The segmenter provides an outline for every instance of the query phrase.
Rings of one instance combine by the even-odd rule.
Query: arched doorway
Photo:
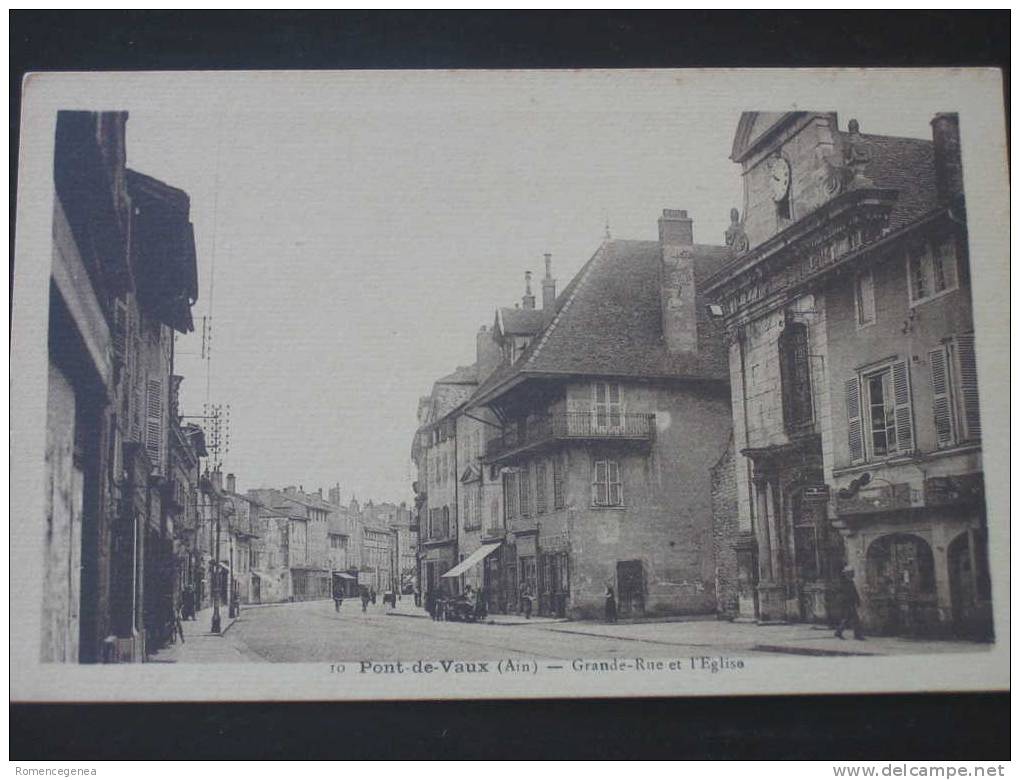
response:
[[[880,537],[871,543],[867,552],[867,605],[875,632],[892,634],[922,634],[937,628],[938,620],[933,554],[929,543],[918,535],[898,533]]]
[[[983,639],[992,639],[991,601],[990,582],[987,555],[987,533],[984,528],[963,532],[950,543],[947,553],[954,634]]]

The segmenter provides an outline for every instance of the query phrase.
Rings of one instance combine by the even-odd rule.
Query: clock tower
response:
[[[834,162],[843,158],[836,114],[821,112],[745,112],[741,117],[734,140],[731,159],[741,165],[744,188],[744,228],[751,249],[812,211],[833,196],[830,180]]]

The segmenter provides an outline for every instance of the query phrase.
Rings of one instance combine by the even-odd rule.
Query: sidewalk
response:
[[[179,641],[158,651],[150,658],[150,662],[161,663],[245,663],[254,659],[250,656],[244,653],[224,636],[237,618],[229,618],[226,606],[220,609],[221,621],[221,633],[217,635],[210,632],[213,609],[209,608],[196,612],[196,620],[183,621],[184,642]]]
[[[863,641],[855,641],[849,631],[845,640],[837,639],[831,629],[804,624],[768,625],[722,621],[699,620],[686,622],[615,624],[581,621],[549,628],[550,631],[686,647],[703,646],[707,649],[733,652],[756,652],[819,656],[853,656],[985,652],[991,645],[977,642],[917,639],[898,637],[869,637]]]
[[[480,624],[510,626],[527,625],[544,626],[552,624],[560,624],[570,622],[564,618],[554,618],[534,616],[529,619],[522,615],[510,614],[490,614],[483,620],[477,622]],[[386,614],[390,616],[431,619],[427,611],[422,607],[414,606],[413,600],[405,599],[397,604],[397,608],[388,610]]]

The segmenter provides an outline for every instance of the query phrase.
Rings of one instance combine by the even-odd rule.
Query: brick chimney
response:
[[[522,298],[522,307],[526,309],[535,310],[535,297],[532,292],[531,284],[532,272],[530,271],[525,271],[525,292]]]
[[[495,339],[493,331],[483,325],[476,334],[476,361],[478,381],[481,382],[488,378],[500,364],[502,360],[502,353]]]
[[[556,296],[556,280],[552,277],[551,270],[552,257],[550,253],[545,253],[544,257],[545,263],[545,275],[542,281],[542,310],[544,315],[544,319],[547,324],[554,316]]]
[[[933,137],[936,189],[940,203],[949,203],[956,196],[963,192],[962,171],[962,163],[960,147],[959,120],[957,113],[938,113],[931,121]]]
[[[672,353],[696,353],[698,349],[696,298],[694,275],[693,234],[693,222],[683,210],[665,209],[659,221],[659,230],[661,259],[661,284],[660,291],[663,337],[668,351]]]
[[[228,473],[226,476],[226,488],[227,492],[232,493],[236,493],[236,476],[232,473]]]

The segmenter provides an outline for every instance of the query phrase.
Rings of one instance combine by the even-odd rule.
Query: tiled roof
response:
[[[937,205],[933,144],[931,140],[864,134],[858,134],[856,144],[868,156],[863,175],[879,188],[897,190],[899,194],[890,217],[889,229],[896,230],[934,209]],[[844,142],[851,142],[851,134],[843,132]]]
[[[504,307],[499,310],[499,319],[503,333],[511,335],[533,335],[541,330],[544,324],[543,312],[538,309],[525,309]]]
[[[655,378],[728,379],[727,347],[721,325],[707,316],[706,302],[699,293],[697,303],[699,349],[697,354],[670,353],[664,344],[661,317],[660,282],[661,249],[658,241],[607,240],[558,297],[556,315],[514,365],[503,364],[479,388],[474,397],[479,399],[513,378],[552,373]],[[731,256],[728,247],[694,244],[695,282],[699,285]]]

